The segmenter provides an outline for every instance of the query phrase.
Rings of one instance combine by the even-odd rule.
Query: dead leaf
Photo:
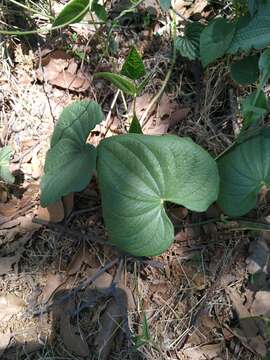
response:
[[[186,356],[188,360],[218,360],[218,358],[217,357],[221,355],[222,351],[222,343],[218,342],[220,343],[213,344],[209,344],[196,347],[191,347],[188,343],[185,347],[180,353],[182,357]]]
[[[120,307],[116,302],[115,298],[111,298],[108,303],[105,311],[102,315],[100,319],[100,328],[98,333],[95,339],[95,345],[96,345],[100,360],[105,360],[109,359],[110,353],[112,349],[114,339],[118,330],[123,319],[123,312]]]
[[[267,273],[267,271],[269,259],[270,254],[268,246],[264,238],[260,237],[258,237],[251,242],[249,248],[249,255],[247,259],[246,260],[247,265],[247,269],[250,274],[254,274],[260,271]]]
[[[64,309],[62,312],[60,320],[60,334],[66,347],[69,351],[73,352],[80,356],[84,357],[89,356],[89,349],[87,344],[85,340],[81,335],[77,335],[76,331],[76,327],[71,324],[71,318],[70,313],[75,310],[73,304],[68,304]]]
[[[42,68],[37,70],[37,78],[41,81],[48,81],[52,85],[78,92],[82,92],[86,91],[90,87],[90,83],[85,74],[78,70],[77,72],[77,65],[73,57],[62,50],[56,50],[51,52],[50,52],[43,57],[41,62]]]
[[[64,208],[63,204],[61,200],[58,201],[52,204],[48,205],[48,207],[44,208],[40,206],[39,207],[37,213],[37,217],[42,220],[47,221],[49,221],[55,223],[61,222],[64,218]]]
[[[251,312],[253,316],[261,316],[270,317],[270,292],[268,291],[259,291],[255,293],[255,298],[251,306]]]
[[[105,289],[110,288],[113,278],[109,273],[105,272],[103,272],[91,285],[99,289]],[[100,270],[97,268],[90,268],[92,269],[88,269],[88,276],[92,277],[93,276]]]
[[[73,209],[74,205],[74,193],[71,193],[71,194],[64,196],[62,202],[63,202],[64,210],[65,217],[69,216]]]
[[[4,333],[0,333],[0,359],[1,357],[5,351],[9,344],[12,336],[11,332],[9,330]]]
[[[4,295],[0,296],[0,315],[13,315],[18,313],[23,310],[24,306],[25,308],[25,304],[24,300],[13,294],[6,294],[8,295]]]
[[[83,263],[87,263],[88,257],[88,246],[84,244],[82,244],[76,252],[73,257],[66,270],[68,275],[73,275],[77,274],[80,270],[83,264]]]
[[[13,270],[13,265],[19,261],[20,257],[21,254],[17,254],[13,256],[1,257],[0,260],[0,276],[4,275],[8,273]]]
[[[56,289],[60,289],[61,285],[64,283],[64,279],[63,275],[59,274],[54,274],[50,273],[47,275],[46,284],[42,293],[42,300],[43,302],[47,302],[51,296],[52,296]]]

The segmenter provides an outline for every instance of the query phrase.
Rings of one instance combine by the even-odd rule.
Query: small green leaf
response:
[[[257,196],[263,185],[270,186],[270,128],[261,130],[259,135],[252,137],[236,146],[230,151],[226,153],[218,160],[218,164],[220,177],[220,190],[218,202],[224,213],[230,216],[241,216],[247,214],[250,210],[256,206]]]
[[[140,55],[136,49],[135,47],[132,47],[123,65],[121,72],[121,74],[133,80],[137,80],[141,77],[145,75],[145,68],[142,60]]]
[[[255,54],[254,56],[248,56],[244,58],[233,63],[230,68],[231,76],[234,81],[242,85],[245,85],[254,83],[258,79],[259,73],[258,62],[258,58]]]
[[[262,88],[266,83],[269,79],[270,75],[270,49],[266,49],[261,55],[259,61],[260,79],[260,87]]]
[[[97,0],[95,0],[94,2],[93,0],[91,7],[91,11],[93,11],[99,19],[105,22],[107,21],[108,17],[108,15],[104,6],[100,5]]]
[[[245,99],[242,104],[243,120],[244,120],[243,125],[243,129],[246,129],[252,125],[254,128],[260,120],[264,118],[264,117],[268,111],[268,109],[267,100],[263,91],[259,90],[257,90],[245,98]]]
[[[137,94],[137,88],[133,81],[127,77],[123,75],[119,74],[115,74],[110,72],[101,72],[95,74],[94,77],[100,77],[110,81],[119,89],[128,94],[134,96]]]
[[[129,129],[129,133],[133,133],[142,134],[143,132],[139,121],[135,113],[134,115]]]
[[[63,138],[69,138],[74,140],[80,143],[85,143],[90,132],[95,126],[101,122],[104,118],[100,105],[93,101],[84,100],[80,101],[77,101],[68,106],[64,108],[63,112],[62,112],[54,130],[53,135],[51,141],[51,147],[52,147]]]
[[[44,207],[59,200],[64,196],[74,192],[82,191],[89,183],[96,164],[96,149],[92,146],[88,144],[81,144],[69,138],[65,138],[60,141],[52,148],[48,151],[46,157],[45,174],[41,180],[41,205]]]
[[[208,26],[202,31],[200,39],[200,55],[202,63],[204,67],[217,59],[225,54],[231,43],[234,35],[235,29],[235,24],[228,22],[222,18],[217,18],[208,24]]]
[[[170,9],[171,5],[171,0],[160,0],[160,6],[163,11],[168,11]]]
[[[201,33],[205,26],[198,22],[194,22],[192,23],[188,23],[185,28],[185,32],[183,37],[177,37],[175,47],[176,45],[176,49],[183,57],[187,57],[190,60],[194,60],[199,57],[200,53],[199,47],[200,49],[200,37]]]
[[[0,179],[4,181],[9,184],[14,183],[15,179],[13,175],[11,173],[9,169],[11,156],[12,156],[13,151],[11,147],[12,146],[6,146],[0,149]]]
[[[55,19],[52,25],[53,27],[60,26],[64,26],[69,24],[76,23],[80,22],[84,17],[89,9],[89,0],[71,0],[65,5],[63,9]]]
[[[207,152],[188,138],[181,138],[172,135],[158,136],[151,136],[136,134],[127,134],[105,139],[99,144],[98,153],[97,168],[102,199],[103,216],[109,236],[111,242],[120,249],[135,256],[152,256],[160,254],[170,246],[174,238],[174,231],[173,226],[166,213],[164,205],[166,201],[182,205],[194,211],[204,211],[216,200],[218,193],[219,179],[216,163]]]

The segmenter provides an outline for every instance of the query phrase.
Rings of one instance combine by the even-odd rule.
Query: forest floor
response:
[[[176,205],[168,205],[168,213],[175,226],[175,242],[162,256],[151,258],[138,258],[126,257],[108,245],[97,182],[95,177],[85,190],[68,199],[66,206],[69,213],[63,221],[62,208],[56,208],[53,213],[41,209],[39,203],[39,185],[46,153],[54,126],[63,108],[77,99],[95,99],[102,107],[106,118],[93,132],[93,142],[98,143],[102,138],[127,132],[128,125],[126,114],[132,100],[119,94],[116,98],[116,89],[103,80],[93,79],[93,74],[98,71],[112,71],[120,68],[132,45],[136,46],[142,57],[147,70],[154,70],[154,75],[137,102],[137,117],[145,111],[151,98],[161,87],[171,62],[170,17],[161,13],[155,1],[145,0],[135,13],[126,14],[120,26],[113,31],[113,38],[119,49],[113,56],[106,53],[106,28],[101,26],[97,29],[85,21],[45,36],[36,34],[22,38],[18,36],[2,38],[0,74],[0,145],[11,145],[14,151],[11,167],[16,177],[15,185],[0,185],[0,359],[102,359],[227,360],[253,360],[267,358],[269,341],[270,287],[269,279],[270,237],[268,232],[246,230],[234,222],[223,220],[217,205],[211,206],[206,213],[195,213]],[[161,135],[167,133],[190,137],[216,157],[231,144],[241,125],[238,103],[242,95],[251,92],[250,88],[238,88],[229,77],[227,65],[221,61],[203,71],[199,62],[190,62],[177,55],[176,63],[164,93],[148,118],[144,133]],[[186,18],[195,17],[207,18],[214,10],[203,0],[178,8]],[[269,221],[269,199],[267,193],[261,195],[257,208],[248,215],[251,220]],[[120,1],[112,7],[111,16],[117,16],[124,8],[126,2]],[[56,13],[64,6],[64,1],[52,2]],[[154,18],[146,25],[149,7],[154,9]],[[40,17],[34,20],[36,25],[44,20]],[[20,16],[14,12],[7,16]],[[5,18],[5,22],[18,21]],[[223,12],[231,9],[217,8]]]

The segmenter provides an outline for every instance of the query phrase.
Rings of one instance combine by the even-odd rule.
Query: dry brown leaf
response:
[[[249,248],[249,255],[247,259],[246,260],[247,265],[247,269],[250,274],[254,274],[259,271],[263,271],[263,272],[267,273],[268,268],[269,256],[270,255],[268,246],[264,238],[260,237],[258,237],[251,242]]]
[[[64,51],[60,50],[54,50],[56,51],[50,52],[43,57],[41,62],[42,68],[37,70],[37,76],[40,81],[46,80],[52,85],[78,92],[84,92],[89,88],[90,84],[89,80],[86,77],[81,71],[77,71],[77,65],[74,59],[68,54]]]
[[[76,333],[76,327],[71,324],[71,320],[70,311],[75,310],[73,305],[68,305],[64,310],[61,315],[60,322],[60,334],[66,347],[69,351],[73,352],[80,356],[84,357],[89,356],[89,349],[87,344],[84,338]]]
[[[42,293],[42,301],[46,303],[55,291],[56,289],[60,289],[60,287],[64,282],[65,281],[63,275],[59,274],[53,274],[49,273],[47,276],[46,283]]]
[[[0,260],[0,276],[4,275],[8,273],[13,270],[13,265],[19,261],[20,257],[21,254],[17,254],[13,256],[1,257]]]
[[[270,317],[270,292],[268,291],[257,291],[255,295],[255,298],[251,306],[251,312],[253,316],[261,316]]]
[[[5,351],[8,346],[10,342],[10,338],[11,340],[12,335],[10,331],[5,331],[5,333],[0,333],[0,359],[1,357]]]
[[[188,343],[185,347],[181,352],[180,354],[187,357],[187,360],[218,360],[218,356],[220,356],[222,352],[222,343],[217,343],[215,344],[211,344],[195,347],[191,347]]]
[[[61,222],[64,218],[64,208],[63,204],[61,200],[58,201],[52,204],[48,205],[48,207],[44,208],[40,206],[39,207],[37,213],[37,217],[42,220],[47,221],[49,221],[55,223]]]
[[[80,270],[83,264],[83,263],[87,262],[88,254],[88,246],[82,244],[76,252],[73,257],[66,270],[68,275],[73,275],[77,274]]]
[[[109,273],[105,272],[104,272],[91,284],[95,287],[99,289],[105,289],[110,287],[112,283],[113,277]],[[92,277],[93,276],[100,270],[97,268],[90,268],[92,269],[88,269],[88,276]]]
[[[105,360],[109,359],[110,353],[112,349],[114,339],[118,330],[123,319],[123,312],[120,307],[119,303],[116,303],[116,301],[113,297],[108,303],[105,311],[102,315],[100,319],[100,328],[98,333],[95,339],[95,345],[96,345],[100,360]]]
[[[13,294],[6,294],[8,295],[4,295],[0,296],[0,314],[7,315],[13,315],[18,313],[23,310],[24,306],[25,308],[25,304],[24,300]]]
[[[65,217],[69,216],[73,209],[74,205],[74,193],[71,193],[71,194],[64,196],[62,200],[64,208],[64,211]]]

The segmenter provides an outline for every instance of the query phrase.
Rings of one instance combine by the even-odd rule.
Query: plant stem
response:
[[[172,28],[173,51],[172,56],[171,63],[165,78],[161,87],[157,94],[152,98],[147,108],[143,114],[140,120],[141,124],[142,124],[142,128],[145,126],[148,120],[148,115],[150,111],[151,111],[153,107],[160,98],[162,95],[167,85],[172,73],[175,64],[176,58],[176,48],[175,44],[176,36],[176,17],[174,13],[173,14],[173,30]]]

